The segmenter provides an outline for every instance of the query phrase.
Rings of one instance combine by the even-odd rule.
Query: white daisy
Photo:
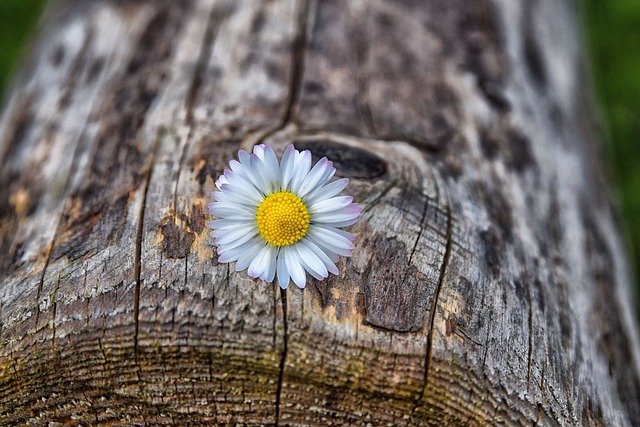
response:
[[[208,205],[210,213],[219,218],[206,224],[214,230],[210,234],[218,247],[218,262],[225,263],[236,262],[236,271],[248,270],[248,276],[272,282],[276,275],[280,287],[287,289],[290,279],[299,287],[304,289],[306,282],[306,271],[318,280],[326,279],[329,273],[338,274],[336,264],[341,256],[352,256],[354,235],[338,228],[353,225],[362,211],[350,196],[336,196],[349,184],[346,178],[330,181],[336,171],[331,161],[323,158],[311,168],[311,153],[307,150],[299,152],[291,144],[286,148],[280,164],[271,146],[258,145],[253,148],[253,155],[241,149],[238,154],[239,160],[231,160],[230,167],[215,183],[218,190],[211,193],[215,201]]]

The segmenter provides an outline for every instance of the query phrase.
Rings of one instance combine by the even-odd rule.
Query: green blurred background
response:
[[[582,0],[583,19],[596,88],[607,133],[606,147],[610,174],[618,191],[618,195],[626,227],[625,233],[634,262],[636,282],[636,301],[640,302],[640,287],[638,281],[640,270],[640,141],[638,137],[640,133],[640,0]]]
[[[0,0],[0,94],[4,94],[5,88],[16,69],[36,24],[45,4],[45,0]]]
[[[627,227],[627,239],[631,246],[636,272],[640,271],[640,169],[640,144],[636,138],[640,133],[640,0],[582,0],[581,7],[597,93],[601,103],[603,117],[607,132],[606,149],[608,156],[610,174],[619,190],[618,196]],[[44,0],[0,0],[0,93],[4,92],[6,86],[17,67],[44,6]]]

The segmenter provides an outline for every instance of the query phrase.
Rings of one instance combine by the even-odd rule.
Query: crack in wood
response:
[[[441,267],[438,282],[434,296],[430,314],[426,348],[424,378],[424,384],[419,396],[418,401],[422,401],[424,397],[428,384],[430,364],[431,364],[433,338],[435,327],[435,318],[438,301],[445,277],[451,254],[452,238],[452,222],[451,203],[447,196],[446,201],[447,225],[447,238],[444,257]]]
[[[174,224],[177,224],[177,196],[180,179],[186,156],[187,150],[190,145],[190,142],[193,138],[193,126],[190,126],[189,130],[187,134],[185,142],[181,152],[180,158],[178,164],[178,168],[174,187],[173,196],[173,220]]]
[[[522,260],[523,266],[523,279],[524,279],[527,296],[528,306],[528,350],[527,373],[527,392],[531,391],[530,390],[530,385],[532,368],[533,346],[533,313],[531,288],[531,284],[529,279],[528,272],[526,266],[525,260]]]
[[[273,298],[273,302],[274,306],[272,322],[273,340],[273,345],[274,351],[275,351],[277,344],[277,329],[276,331],[277,323],[277,312],[275,308],[277,307],[278,300],[277,299],[277,293],[274,288]]]
[[[288,349],[288,335],[287,312],[287,306],[286,289],[280,288],[281,300],[283,315],[283,328],[284,332],[283,339],[283,349],[279,365],[279,370],[278,381],[276,391],[276,400],[275,407],[276,405],[275,418],[275,426],[278,427],[281,413],[280,407],[281,405],[281,398],[284,376],[284,372]]]
[[[420,224],[420,229],[417,237],[415,241],[410,254],[408,258],[407,266],[411,265],[413,257],[417,248],[420,239],[426,226],[425,221],[429,204],[429,199],[425,194],[425,201],[423,211],[421,215]],[[447,239],[449,238],[449,231],[447,231],[448,234]],[[448,240],[447,240],[447,244],[449,244]],[[403,281],[406,279],[406,275]]]
[[[567,407],[569,414],[573,414],[573,404],[571,398],[573,387],[573,369],[568,369],[566,380],[565,394],[567,401]],[[563,282],[561,280],[559,288],[559,293],[561,297],[558,300],[561,312],[566,313],[571,312],[571,308],[569,305],[566,295],[566,288]],[[572,367],[571,352],[567,345],[562,345],[566,360],[566,366]]]
[[[493,311],[492,309],[489,313],[488,325],[487,330],[487,334],[485,340],[484,346],[484,350],[482,362],[482,369],[484,372],[484,369],[486,365],[487,355],[488,355],[489,343],[491,328],[493,317]]]
[[[397,182],[396,180],[391,180],[387,186],[386,185],[379,194],[374,197],[374,199],[369,202],[366,206],[362,207],[362,211],[361,215],[370,210],[376,205],[377,205],[384,196],[389,193],[390,190],[396,186]]]
[[[298,103],[301,90],[302,80],[304,72],[304,66],[305,52],[307,48],[307,42],[308,20],[311,0],[303,0],[299,9],[297,20],[298,26],[297,33],[293,41],[292,52],[292,62],[290,78],[290,89],[285,113],[279,130],[283,128],[292,121],[294,112],[295,105]]]
[[[178,164],[178,169],[173,192],[173,216],[174,224],[177,223],[177,195],[181,174],[189,147],[194,135],[194,125],[193,110],[197,94],[202,82],[202,77],[206,70],[209,59],[210,59],[212,46],[215,41],[216,31],[215,33],[216,26],[219,22],[217,12],[219,12],[217,8],[213,6],[210,11],[206,29],[203,38],[202,45],[191,82],[185,103],[186,113],[185,120],[189,128],[185,142],[182,148]]]
[[[157,132],[151,157],[149,166],[145,177],[143,193],[136,236],[134,268],[135,282],[133,302],[134,320],[134,352],[136,359],[138,354],[139,311],[141,280],[141,261],[144,226],[144,220],[147,197],[153,170],[155,163],[155,159],[163,136],[165,132],[165,128],[160,128]]]
[[[306,0],[301,2],[297,18],[298,26],[298,30],[292,44],[292,58],[289,91],[287,98],[285,113],[279,125],[267,127],[260,136],[247,138],[244,142],[251,141],[250,145],[253,146],[261,144],[273,135],[284,129],[292,120],[295,107],[299,100],[304,72],[304,55],[308,42],[307,38],[308,24],[308,18],[311,9],[310,4],[312,0]]]
[[[541,374],[540,389],[541,396],[541,400],[542,401],[537,404],[537,417],[534,426],[535,427],[539,426],[542,417],[543,405],[545,400],[544,387],[545,369],[546,365],[543,365]]]
[[[50,263],[51,258],[55,244],[55,240],[58,228],[57,226],[51,243],[47,248],[45,263],[42,270],[42,273],[39,280],[36,298],[36,314],[35,325],[37,330],[40,314],[40,300],[45,278],[46,271]],[[60,221],[60,217],[58,223],[58,225]]]
[[[186,122],[191,128],[193,125],[193,110],[197,94],[202,82],[203,76],[207,70],[207,66],[211,55],[212,48],[216,38],[216,24],[220,23],[217,18],[219,10],[214,6],[212,6],[209,15],[207,24],[203,38],[200,51],[193,76],[186,99]]]
[[[90,122],[88,116],[84,124],[78,138],[76,140],[76,144],[73,150],[72,159],[69,169],[64,181],[63,190],[63,199],[67,201],[74,188],[70,188],[74,176],[78,170],[80,162],[79,157],[82,151],[83,142],[85,137],[85,131]],[[50,263],[57,239],[59,237],[60,229],[64,215],[64,207],[59,214],[51,241],[47,248],[45,263],[39,281],[36,300],[36,329],[38,324],[40,313],[40,307],[39,303],[44,283],[46,272]],[[84,42],[77,63],[73,67],[79,69],[80,57],[84,58],[89,44],[93,37],[93,33],[91,31],[87,36]],[[66,95],[58,101],[61,106],[63,99]]]
[[[58,273],[58,278],[56,287],[52,295],[52,303],[51,301],[52,306],[51,327],[52,330],[51,347],[53,353],[55,351],[56,329],[55,323],[57,308],[57,304],[56,300],[57,294],[60,288],[60,273]]]
[[[108,361],[106,353],[103,346],[102,341],[100,337],[98,337],[97,340],[99,348],[104,360],[103,367],[108,363]]]
[[[364,76],[362,71],[364,68],[367,52],[366,40],[362,37],[357,37],[356,44],[356,68],[355,73],[357,97],[356,98],[356,103],[358,115],[363,123],[370,135],[377,135],[372,112],[366,96],[368,89],[366,76]]]
[[[84,306],[85,311],[84,316],[85,314],[85,326],[88,326],[90,321],[89,307],[90,299],[88,296],[89,293],[87,289],[87,274],[88,272],[86,263],[83,264],[84,269],[83,280],[83,290],[85,293],[85,308]]]

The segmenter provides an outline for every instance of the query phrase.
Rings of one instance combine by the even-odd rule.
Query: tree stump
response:
[[[600,134],[594,120],[573,2],[546,0],[315,1],[151,0],[90,2],[67,0],[53,3],[29,58],[6,103],[0,124],[0,425],[607,425],[640,425],[640,350],[631,301],[630,275],[599,154]],[[256,281],[218,261],[205,222],[214,181],[240,148],[249,149],[256,143],[270,143],[280,154],[287,143],[333,160],[340,176],[351,178],[350,193],[365,211],[351,231],[357,235],[354,257],[340,262],[340,275],[281,293],[277,285]]]

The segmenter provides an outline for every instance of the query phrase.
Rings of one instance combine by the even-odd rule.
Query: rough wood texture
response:
[[[549,0],[313,1],[121,1],[57,2],[6,104],[0,124],[0,422],[4,425],[506,425],[640,425],[640,352],[631,307],[629,275],[598,157],[598,135],[589,106],[572,1]],[[284,299],[276,286],[254,281],[218,263],[205,225],[207,200],[215,179],[240,147],[247,149],[261,141],[282,149],[289,142],[333,159],[339,174],[353,179],[348,190],[364,208],[362,220],[351,229],[357,236],[354,258],[340,262],[340,276],[288,290]]]

